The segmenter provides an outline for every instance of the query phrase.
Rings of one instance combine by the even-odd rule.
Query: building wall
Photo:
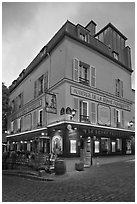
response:
[[[95,67],[96,69],[96,88],[98,88],[99,89],[115,95],[115,80],[116,78],[120,78],[123,82],[124,92],[124,98],[127,99],[131,99],[132,95],[131,94],[131,77],[130,73],[119,65],[113,62],[104,56],[90,49],[87,49],[87,47],[83,45],[81,47],[81,44],[73,40],[69,39],[67,39],[67,59],[66,74],[67,78],[73,79],[72,78],[72,62],[74,58],[76,58],[86,63]]]

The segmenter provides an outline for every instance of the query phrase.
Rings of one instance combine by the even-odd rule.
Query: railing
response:
[[[79,77],[79,82],[85,85],[89,85],[89,80],[81,77]]]
[[[80,122],[85,122],[90,123],[90,121],[89,116],[81,115],[80,116]]]

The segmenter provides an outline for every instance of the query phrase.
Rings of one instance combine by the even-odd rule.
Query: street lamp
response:
[[[131,121],[129,121],[129,127],[131,127],[135,124],[134,123],[131,119]]]
[[[76,110],[74,109],[72,109],[71,112],[72,117],[74,117],[76,113]]]

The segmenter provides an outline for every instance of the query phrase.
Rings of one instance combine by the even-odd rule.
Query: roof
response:
[[[126,38],[115,26],[110,23],[109,22],[106,26],[97,33],[96,32],[95,37],[101,33],[109,27],[110,27],[114,30],[125,40],[127,40],[127,36]]]

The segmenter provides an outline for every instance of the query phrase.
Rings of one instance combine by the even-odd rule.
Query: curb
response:
[[[25,171],[24,173],[22,172],[16,172],[2,171],[2,175],[7,175],[11,176],[9,175],[15,176],[19,176],[20,177],[32,179],[36,180],[45,181],[54,181],[54,178],[40,177],[36,175],[33,175],[32,173],[32,175],[28,173],[28,175]]]

